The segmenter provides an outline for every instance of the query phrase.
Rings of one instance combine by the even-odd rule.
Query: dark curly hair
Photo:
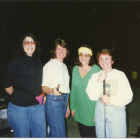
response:
[[[88,66],[89,64],[89,66],[93,66],[95,63],[95,62],[92,56],[90,54],[90,58]],[[79,66],[82,66],[82,64],[79,60],[79,56],[78,56],[75,61],[75,64]],[[81,47],[85,47],[91,49],[90,46],[86,45],[82,45]]]
[[[35,45],[36,47],[34,52],[32,56],[34,58],[36,58],[40,56],[42,49],[40,43],[35,36],[36,35],[34,35],[31,33],[24,33],[22,37],[19,39],[18,46],[16,48],[16,54],[21,57],[22,56],[26,54],[22,46],[23,46],[23,42],[26,37],[30,37],[35,41]]]
[[[112,51],[108,49],[104,49],[100,50],[97,54],[97,60],[99,64],[99,58],[101,54],[106,55],[112,56],[111,57],[111,58],[114,63],[114,56]]]
[[[51,56],[53,59],[56,58],[55,51],[58,45],[60,45],[62,47],[67,49],[67,53],[65,59],[67,60],[70,53],[69,49],[66,43],[63,39],[58,38],[58,39],[55,40],[55,42],[53,50],[51,50]]]

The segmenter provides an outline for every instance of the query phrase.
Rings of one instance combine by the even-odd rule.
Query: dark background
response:
[[[14,56],[14,48],[17,44],[17,42],[23,33],[28,32],[32,32],[37,37],[41,44],[43,48],[42,55],[40,57],[45,64],[50,58],[50,51],[54,44],[55,39],[59,37],[65,40],[69,47],[71,53],[68,61],[64,62],[69,66],[74,66],[74,61],[77,56],[77,51],[80,46],[84,44],[88,45],[92,48],[95,61],[96,59],[96,54],[99,50],[103,48],[107,48],[113,50],[116,58],[115,62],[114,67],[121,70],[125,72],[131,83],[132,77],[132,71],[140,72],[140,5],[139,1],[101,1],[38,1],[33,1],[0,1],[0,80],[1,80],[8,64]]]

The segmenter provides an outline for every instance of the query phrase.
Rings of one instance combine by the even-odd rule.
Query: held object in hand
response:
[[[46,94],[42,92],[39,96],[36,96],[36,100],[39,100],[37,101],[41,104],[39,105],[44,105],[46,101]]]
[[[59,91],[60,87],[60,84],[58,84],[57,90],[60,94],[61,92]]]
[[[59,88],[60,90],[60,85],[59,83],[57,88],[58,92],[62,95],[63,94],[66,94],[61,92],[60,92]]]
[[[103,80],[103,95],[105,95],[105,80]]]
[[[104,136],[106,139],[106,114],[105,111],[106,113],[105,108],[105,103],[104,105]],[[105,95],[105,78],[103,81],[103,95]]]

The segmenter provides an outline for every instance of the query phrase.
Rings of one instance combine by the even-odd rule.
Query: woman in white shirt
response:
[[[91,79],[89,80],[88,85],[86,91],[88,95],[91,100],[97,100],[95,112],[95,116],[96,134],[98,138],[105,137],[106,133],[106,137],[111,138],[125,138],[127,134],[126,123],[126,115],[125,106],[132,101],[133,94],[128,80],[124,72],[112,68],[112,64],[114,63],[114,59],[111,51],[107,49],[103,49],[97,54],[97,58],[98,62],[102,69],[103,70],[99,72],[92,75]],[[105,80],[105,94],[107,95],[103,95],[103,80]],[[105,115],[106,131],[105,133],[104,121],[104,104],[105,106]]]
[[[50,128],[50,131],[48,137],[66,137],[65,124],[65,118],[68,118],[70,111],[68,101],[70,91],[69,86],[69,75],[68,70],[66,66],[63,62],[63,61],[65,58],[67,59],[69,55],[69,51],[66,44],[64,40],[60,39],[55,40],[55,44],[54,48],[51,52],[52,56],[53,60],[52,58],[48,63],[46,63],[43,69],[43,79],[42,88],[43,92],[47,94],[47,99],[45,105],[45,107],[47,122]]]

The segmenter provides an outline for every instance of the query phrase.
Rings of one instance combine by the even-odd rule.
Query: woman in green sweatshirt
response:
[[[99,72],[101,69],[100,67],[95,64],[94,65],[94,61],[92,57],[92,51],[88,45],[82,45],[78,50],[78,55],[79,55],[76,61],[76,65],[77,64],[73,69],[72,78],[72,86],[70,96],[70,106],[72,115],[75,119],[77,121],[78,127],[81,137],[96,137],[95,128],[95,122],[94,118],[95,114],[95,109],[96,101],[91,101],[88,96],[86,92],[86,88],[89,80],[90,79],[92,74],[95,73]]]

